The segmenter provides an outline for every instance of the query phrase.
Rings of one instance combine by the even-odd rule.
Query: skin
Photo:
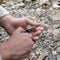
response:
[[[0,45],[0,47],[2,47],[4,48],[0,49],[0,53],[2,54],[3,60],[17,60],[22,59],[27,57],[25,56],[28,56],[31,51],[32,47],[34,43],[32,40],[32,35],[28,33],[24,33],[24,29],[20,27],[16,29],[13,33],[10,39],[8,40],[10,41],[5,42]],[[4,50],[3,52],[1,51]],[[4,46],[5,47],[3,47],[3,46]]]
[[[7,15],[5,16],[2,18],[1,18],[0,22],[0,26],[1,26],[6,29],[7,32],[11,35],[15,29],[19,28],[17,27],[22,27],[25,31],[26,29],[26,28],[28,25],[35,26],[37,27],[35,33],[34,31],[34,35],[33,39],[35,40],[39,39],[39,36],[42,31],[43,31],[43,27],[39,26],[42,24],[35,22],[34,22],[28,18],[16,18],[11,15]]]
[[[27,18],[16,18],[11,15],[7,15],[3,17],[0,19],[0,26],[4,28],[8,33],[9,34],[11,35],[10,39],[6,42],[1,43],[0,46],[0,52],[3,58],[3,60],[16,60],[23,59],[28,56],[30,52],[35,41],[37,41],[39,38],[39,36],[43,30],[43,27],[40,27],[40,23],[33,22],[33,21]],[[29,25],[38,27],[35,29],[37,30],[33,32],[34,34],[33,36],[32,33],[27,33],[23,32],[27,29],[25,28]]]

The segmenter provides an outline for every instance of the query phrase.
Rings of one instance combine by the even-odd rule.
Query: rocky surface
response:
[[[44,31],[43,32],[40,36],[39,42],[38,40],[34,45],[30,54],[25,60],[60,60],[60,0],[16,0],[18,1],[14,0],[13,1],[11,0],[12,1],[8,0],[4,0],[3,4],[1,5],[8,10],[13,16],[18,17],[28,17],[33,20],[37,22],[40,22],[43,27],[44,27]],[[8,38],[9,40],[9,36],[4,29],[0,28],[0,41],[2,42],[7,40]]]

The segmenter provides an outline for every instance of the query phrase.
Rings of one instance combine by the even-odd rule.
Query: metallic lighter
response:
[[[36,31],[36,27],[34,26],[32,26],[28,25],[26,30],[24,31],[30,33],[31,32],[35,32]]]

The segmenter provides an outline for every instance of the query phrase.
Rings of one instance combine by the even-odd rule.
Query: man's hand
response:
[[[34,43],[32,40],[32,35],[28,33],[24,33],[24,29],[23,29],[20,27],[14,31],[9,41],[5,42],[0,45],[0,54],[2,54],[3,58],[3,60],[17,60],[22,59],[27,57],[31,51],[32,47]]]
[[[38,39],[40,34],[43,30],[43,29],[44,28],[40,27],[40,23],[33,22],[33,21],[27,18],[16,18],[10,15],[5,15],[7,16],[2,17],[0,21],[0,25],[5,28],[7,32],[11,35],[16,28],[21,27],[22,27],[25,31],[28,25],[35,26],[37,27],[35,32],[34,33],[34,39],[37,40]]]

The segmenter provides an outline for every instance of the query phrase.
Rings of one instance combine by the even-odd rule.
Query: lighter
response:
[[[36,31],[36,27],[34,26],[32,26],[28,25],[25,31],[25,32],[30,33],[31,32],[35,32]]]

